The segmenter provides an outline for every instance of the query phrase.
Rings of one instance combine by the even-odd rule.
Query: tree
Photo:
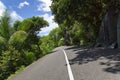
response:
[[[49,33],[48,37],[49,35],[50,40],[52,40],[54,47],[57,47],[63,45],[63,43],[62,45],[63,41],[60,45],[61,40],[63,37],[63,33],[60,27],[58,27],[54,29]]]
[[[119,7],[120,3],[120,1],[118,0],[108,0],[110,1],[106,0],[53,0],[51,7],[52,12],[55,17],[55,21],[59,23],[57,24],[63,24],[66,20],[67,22],[65,27],[69,28],[73,27],[74,23],[75,25],[75,21],[76,21],[82,24],[85,28],[83,28],[87,31],[85,32],[91,32],[92,30],[93,34],[90,40],[92,40],[91,42],[96,40],[99,34],[99,32],[100,26],[104,16],[109,8],[112,6]]]
[[[41,57],[39,55],[41,51],[40,47],[38,46],[40,45],[39,38],[37,35],[41,29],[42,28],[48,26],[48,22],[46,21],[41,17],[32,17],[30,18],[24,19],[20,24],[18,28],[18,30],[22,30],[26,32],[28,34],[25,44],[24,48],[28,50],[29,51],[35,51],[36,55],[36,57],[40,58],[38,57]],[[34,49],[33,47],[34,45]]]
[[[13,26],[15,31],[17,31],[19,26],[21,22],[17,20],[18,21],[15,21]]]
[[[28,33],[28,38],[29,38],[29,41],[30,43],[36,44],[38,40],[37,39],[38,39],[38,36],[37,35],[39,32],[41,28],[48,26],[48,22],[44,20],[43,18],[40,17],[32,17],[32,18],[28,18],[24,20],[20,23],[20,26],[18,28],[19,30],[22,30]],[[35,41],[34,41],[35,40]],[[37,40],[37,41],[36,40]]]
[[[9,39],[11,34],[10,33],[10,27],[11,29],[10,24],[10,16],[8,14],[7,9],[3,14],[3,15],[0,20],[0,36],[4,38],[6,39],[4,40],[8,40]]]
[[[17,31],[11,36],[9,40],[9,44],[13,46],[18,50],[21,50],[23,48],[28,35],[26,32],[21,30],[22,31],[18,30],[20,31]]]
[[[48,22],[46,21],[41,17],[33,17],[25,19],[20,23],[20,24],[19,28],[17,29],[25,31],[30,34],[38,34],[38,32],[39,32],[41,28],[48,26]]]
[[[12,73],[16,70],[17,70],[17,67],[23,64],[23,61],[21,60],[24,60],[22,56],[19,55],[21,55],[20,51],[19,53],[17,49],[16,51],[13,46],[12,48],[10,44],[9,45],[9,40],[13,32],[13,29],[10,24],[10,17],[8,13],[10,13],[6,10],[0,19],[0,80],[4,80],[6,78]]]
[[[0,19],[0,80],[4,80],[5,79],[11,74],[12,74],[22,66],[26,66],[30,64],[37,59],[41,57],[42,51],[41,52],[40,46],[41,42],[39,41],[39,37],[37,35],[41,28],[47,26],[48,24],[49,23],[42,18],[40,17],[34,17],[26,19],[20,22],[21,21],[16,21],[14,24],[14,26],[10,25],[10,18],[7,11],[5,11],[5,12],[1,18]]]
[[[64,41],[63,37],[63,33],[60,27],[58,27],[50,31],[49,35],[45,36],[43,36],[40,38],[41,44],[40,46],[42,51],[43,55],[50,53],[52,49],[53,49],[59,46],[61,46],[65,43],[62,41]]]
[[[2,50],[5,50],[6,48],[6,44],[7,46],[6,42],[5,38],[4,38],[0,36],[0,56],[2,52]]]

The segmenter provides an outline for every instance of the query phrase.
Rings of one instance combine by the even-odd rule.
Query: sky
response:
[[[53,29],[58,26],[57,23],[56,23],[53,21],[54,17],[52,14],[52,13],[49,6],[51,5],[52,1],[50,0],[0,0],[0,16],[2,16],[2,13],[6,10],[4,9],[9,9],[10,11],[10,15],[12,19],[12,23],[13,22],[17,20],[20,20],[21,21],[27,18],[29,18],[33,16],[38,16],[43,17],[47,22],[48,20],[49,25],[48,27],[42,28],[39,34],[41,36],[46,35]]]

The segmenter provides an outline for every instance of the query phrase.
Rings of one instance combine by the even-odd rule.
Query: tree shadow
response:
[[[72,46],[70,47],[65,49],[65,50],[69,50],[72,49],[74,51],[82,50],[83,49],[88,48],[85,46]]]
[[[75,64],[79,64],[80,65],[85,64],[90,62],[99,60],[106,59],[109,61],[105,62],[100,62],[100,65],[103,65],[108,66],[102,70],[105,70],[103,71],[114,73],[120,73],[120,61],[119,63],[120,59],[120,49],[113,49],[99,48],[85,48],[87,49],[83,48],[83,51],[80,47],[80,49],[77,49],[78,51],[74,54],[77,54],[77,56],[72,59],[69,60],[71,65]],[[73,51],[76,50],[76,49],[72,48],[74,49],[71,48]]]
[[[113,65],[115,66],[108,67],[102,70],[109,72],[116,74],[120,73],[120,62],[117,62]]]
[[[71,46],[71,47],[64,49],[66,50],[68,50],[72,49],[76,50],[80,49],[80,46]]]

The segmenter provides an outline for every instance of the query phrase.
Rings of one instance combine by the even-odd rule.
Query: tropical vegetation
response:
[[[120,9],[120,4],[119,0],[52,0],[52,4],[51,7],[52,13],[55,17],[55,22],[57,22],[59,26],[51,31],[48,36],[38,36],[40,29],[49,25],[48,22],[41,17],[33,17],[25,19],[22,21],[15,21],[13,25],[11,25],[10,18],[8,11],[5,11],[3,15],[0,19],[0,80],[4,80],[8,78],[11,74],[13,74],[27,66],[36,60],[49,53],[56,47],[64,45],[83,45],[87,46],[93,43],[97,40],[101,23],[105,15],[110,7],[115,7],[119,9]]]

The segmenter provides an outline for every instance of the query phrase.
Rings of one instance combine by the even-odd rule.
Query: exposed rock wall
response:
[[[119,13],[117,26],[117,38],[118,48],[120,48],[120,11]]]
[[[117,25],[118,21],[119,9],[115,7],[110,7],[103,20],[100,28],[99,37],[99,41],[97,42],[99,42],[101,46],[103,46],[107,47],[113,44],[113,43],[117,43]]]

